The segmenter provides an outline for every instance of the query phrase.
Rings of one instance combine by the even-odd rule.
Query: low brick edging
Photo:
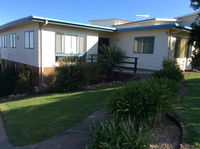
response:
[[[181,135],[180,144],[178,149],[194,149],[196,148],[192,145],[188,145],[190,144],[186,143],[186,138],[187,134],[184,124],[178,120],[176,119],[174,115],[168,112],[166,112],[167,116],[169,116],[176,124],[181,130]]]

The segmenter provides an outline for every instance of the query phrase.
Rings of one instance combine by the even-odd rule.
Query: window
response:
[[[63,38],[64,40],[64,35],[60,34],[56,34],[56,53],[64,53],[64,45]]]
[[[14,33],[12,34],[10,34],[10,47],[12,48],[16,48],[16,34]]]
[[[25,48],[29,49],[33,49],[34,47],[34,32],[32,31],[29,31],[25,32]]]
[[[65,34],[58,34],[57,32],[56,37],[56,53],[63,54],[71,54],[69,55],[78,54],[84,54],[86,51],[86,36],[69,35]]]
[[[153,37],[137,37],[135,38],[134,47],[134,53],[145,53],[149,54],[153,53],[154,47],[154,42],[155,38]]]
[[[86,37],[84,36],[80,36],[79,39],[79,53],[84,54],[86,51]]]
[[[174,57],[177,58],[182,58],[191,57],[191,46],[189,46],[188,41],[188,39],[186,38],[177,37],[176,40],[175,48]]]
[[[2,48],[6,48],[7,46],[7,37],[8,36],[5,35],[1,36],[0,40],[2,41],[0,43],[2,44],[0,45]]]

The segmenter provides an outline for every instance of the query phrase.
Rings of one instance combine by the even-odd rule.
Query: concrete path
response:
[[[22,147],[15,147],[10,144],[4,129],[2,121],[0,117],[0,149],[85,149],[86,144],[88,143],[88,134],[90,131],[90,126],[94,123],[92,122],[98,123],[102,120],[105,119],[105,110],[103,109],[100,110],[94,113],[78,124],[74,127],[66,131],[59,135],[49,139],[40,143],[28,146]]]

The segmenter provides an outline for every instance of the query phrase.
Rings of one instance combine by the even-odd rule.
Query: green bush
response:
[[[193,69],[195,69],[200,70],[200,51],[194,51],[193,53],[192,60],[191,64]]]
[[[74,91],[80,89],[85,83],[84,77],[80,67],[79,65],[63,65],[61,66],[56,68],[56,78],[55,87],[57,90],[58,91]]]
[[[33,87],[31,77],[31,72],[29,71],[26,71],[19,73],[17,82],[16,83],[14,93],[27,93],[32,91],[33,89]]]
[[[100,48],[101,50],[100,54],[98,56],[98,60],[104,67],[105,71],[107,74],[108,75],[112,72],[114,67],[123,63],[126,57],[125,53],[121,50],[117,48],[112,48],[104,45],[104,46]]]
[[[85,62],[85,58],[83,55],[82,57],[78,56],[70,56],[64,57],[60,56],[62,57],[57,57],[57,61],[58,61],[60,65],[64,65],[74,63],[78,64],[76,63],[84,63]]]
[[[5,96],[13,93],[16,82],[17,81],[18,73],[19,72],[15,71],[14,67],[10,67],[6,68],[3,72],[0,72],[0,96]]]
[[[98,82],[101,78],[100,79],[102,70],[102,65],[98,63],[82,63],[81,65],[80,63],[80,67],[82,74],[83,72],[84,79],[86,84],[90,84]]]
[[[136,130],[131,122],[123,122],[119,124],[117,124],[113,121],[106,121],[100,123],[100,126],[96,126],[92,129],[93,131],[91,134],[91,142],[87,147],[87,149],[149,149],[149,143],[152,135],[145,130],[146,129],[140,128],[137,132]]]
[[[156,78],[151,78],[147,79],[129,83],[119,88],[116,92],[111,98],[108,108],[108,109],[110,113],[114,118],[114,119],[118,121],[131,120],[135,125],[137,127],[148,124],[153,120],[162,112],[169,108],[170,99],[172,99],[174,95],[174,93],[171,88],[169,84],[165,84],[165,80],[164,82]]]
[[[184,75],[183,75],[181,70],[176,61],[177,60],[167,60],[167,59],[163,61],[163,69],[160,70],[153,73],[153,77],[161,78],[165,78],[170,79],[177,81],[180,81],[184,79]]]
[[[178,65],[176,60],[174,59],[170,60],[172,59],[164,59],[162,63],[164,69],[165,68],[173,68],[180,69],[179,65]]]

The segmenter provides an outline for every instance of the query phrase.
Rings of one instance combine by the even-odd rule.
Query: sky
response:
[[[101,19],[108,19],[115,18],[129,20],[134,21],[139,20],[145,18],[136,17],[136,15],[150,15],[149,19],[150,18],[172,18],[186,14],[194,12],[192,8],[190,8],[190,0],[0,0],[0,25],[4,24],[11,21],[27,16],[34,15],[52,18],[85,23],[89,23],[88,20]]]

